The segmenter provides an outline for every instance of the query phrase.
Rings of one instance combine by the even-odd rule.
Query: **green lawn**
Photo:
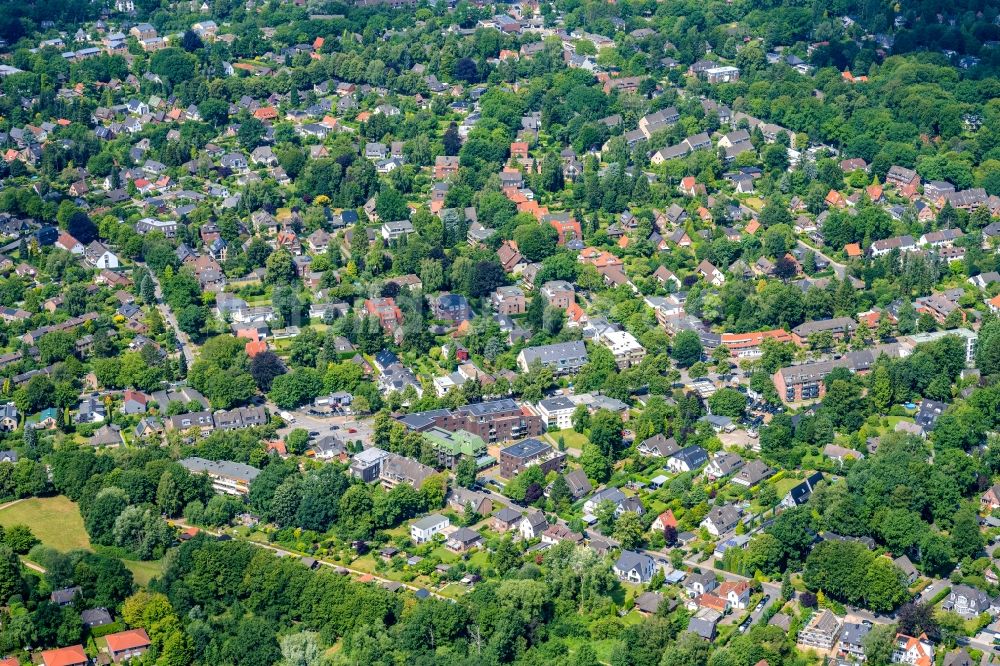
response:
[[[137,584],[144,587],[148,585],[152,578],[163,575],[163,559],[152,561],[143,561],[125,560],[124,563],[133,574],[134,579]]]
[[[791,488],[799,484],[802,480],[793,478],[786,477],[776,481],[773,485],[779,499],[785,496]]]
[[[591,638],[581,638],[576,636],[565,639],[571,654],[575,653],[583,643],[588,643],[594,650],[598,661],[603,664],[610,663],[612,650],[617,641],[612,638],[599,640],[595,640]]]
[[[37,538],[44,544],[63,552],[75,549],[90,549],[90,542],[77,506],[63,495],[49,498],[36,498],[28,499],[0,510],[0,525],[7,527],[16,524],[24,524],[29,526]]]
[[[896,427],[898,423],[902,422],[906,422],[913,423],[914,421],[913,417],[888,416],[886,420],[888,424],[888,428],[884,431],[888,433],[894,432]]]
[[[64,496],[28,499],[0,510],[0,525],[7,527],[17,524],[28,525],[37,538],[45,545],[62,552],[66,552],[77,549],[91,550],[91,545],[78,509],[77,505]],[[131,570],[137,583],[146,586],[153,577],[163,574],[163,561],[140,561],[124,560],[125,565]]]
[[[588,439],[586,435],[575,431],[571,428],[561,430],[546,432],[546,438],[550,440],[553,445],[557,445],[559,437],[562,437],[567,448],[571,448],[581,450]]]

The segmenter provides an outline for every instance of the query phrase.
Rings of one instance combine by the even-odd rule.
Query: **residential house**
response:
[[[523,516],[517,511],[509,507],[505,507],[499,511],[492,517],[491,525],[494,530],[500,533],[506,533],[512,530],[518,530]]]
[[[739,524],[740,513],[734,506],[728,505],[714,507],[710,510],[705,519],[701,522],[700,526],[705,528],[711,534],[717,537],[732,531]]]
[[[461,553],[466,552],[478,546],[482,543],[482,536],[477,532],[467,527],[461,527],[449,535],[446,540],[446,546],[450,551]]]
[[[569,283],[562,280],[555,280],[547,282],[540,287],[540,292],[546,299],[549,305],[553,307],[565,310],[575,301],[575,288]]]
[[[552,430],[560,430],[572,427],[572,416],[576,408],[576,404],[565,396],[560,395],[541,400],[536,406],[536,410],[545,422],[547,429]]]
[[[644,584],[649,582],[653,575],[655,567],[653,559],[645,554],[627,550],[623,550],[613,566],[613,571],[620,581],[636,584]]]
[[[353,456],[349,469],[351,475],[362,480],[366,483],[370,483],[376,480],[380,477],[382,463],[390,454],[383,450],[376,447],[370,447],[359,452]]]
[[[684,588],[689,598],[693,598],[713,592],[719,585],[714,572],[710,570],[688,576],[684,583]]]
[[[81,402],[78,407],[74,420],[77,423],[90,423],[103,422],[107,415],[106,408],[102,399],[98,396],[86,396]]]
[[[707,260],[703,260],[696,269],[696,272],[704,279],[714,286],[721,286],[725,281],[725,277],[722,272]]]
[[[472,309],[468,301],[464,295],[449,293],[447,294],[442,294],[432,300],[431,306],[434,318],[454,323],[458,323],[472,319],[473,313]]]
[[[12,432],[18,428],[19,422],[19,414],[15,402],[8,402],[0,405],[0,431],[7,432]]]
[[[878,240],[873,242],[869,249],[870,254],[874,257],[886,255],[895,250],[902,252],[907,252],[916,250],[918,246],[911,235],[904,235]]]
[[[523,372],[529,372],[533,363],[538,362],[552,369],[556,375],[575,373],[587,363],[588,359],[586,348],[583,342],[579,341],[558,343],[536,347],[525,348],[519,353],[517,359],[518,365]]]
[[[906,664],[910,666],[932,666],[934,662],[934,647],[926,634],[914,637],[903,634],[897,634],[895,648],[891,658],[892,663]]]
[[[71,605],[76,599],[78,595],[82,595],[82,588],[79,586],[71,586],[73,587],[62,588],[54,590],[50,593],[50,602],[58,606],[63,607]]]
[[[708,455],[704,448],[695,445],[691,445],[677,451],[670,456],[667,461],[667,468],[674,473],[679,473],[695,471],[704,465],[708,462]]]
[[[67,647],[41,651],[41,666],[88,666],[91,662],[82,645],[75,645]]]
[[[415,460],[389,452],[381,462],[379,479],[385,489],[390,490],[401,483],[405,483],[418,490],[423,482],[435,473],[434,469]]]
[[[410,537],[413,542],[417,544],[425,543],[431,540],[437,534],[441,533],[450,526],[450,522],[448,518],[439,514],[432,514],[418,520],[411,524],[410,529]]]
[[[582,469],[576,469],[566,474],[564,478],[574,500],[577,500],[585,496],[592,491],[592,487],[585,473]]]
[[[752,487],[760,483],[773,475],[774,471],[760,460],[753,460],[743,466],[730,482],[747,487]]]
[[[807,625],[799,633],[797,642],[801,645],[817,648],[821,650],[830,650],[834,646],[841,631],[842,625],[840,620],[828,609],[824,609],[814,614]]]
[[[150,397],[142,392],[131,389],[127,389],[122,396],[123,404],[122,411],[126,414],[144,414],[147,410]]]
[[[825,479],[820,472],[815,472],[790,490],[782,500],[781,504],[789,509],[804,504],[808,499],[818,483]]]
[[[706,468],[705,473],[708,478],[714,480],[726,477],[738,471],[744,464],[743,458],[734,453],[726,452],[719,452],[714,455]]]
[[[892,560],[894,564],[903,572],[906,577],[908,586],[916,582],[920,575],[910,560],[906,555],[902,555]]]
[[[747,609],[750,597],[750,586],[748,582],[744,581],[726,581],[720,585],[716,594],[721,598],[725,599],[729,608],[740,609]]]
[[[651,530],[662,532],[666,530],[668,527],[677,530],[678,522],[673,513],[669,508],[668,510],[660,514],[655,518],[650,527]]]
[[[980,500],[981,508],[984,512],[989,513],[999,508],[1000,508],[1000,483],[995,484],[983,493]]]
[[[381,227],[380,232],[384,240],[389,241],[397,240],[402,237],[415,232],[412,223],[408,220],[400,220],[396,221],[388,221],[383,223]]]
[[[953,585],[950,592],[942,605],[946,610],[950,610],[963,617],[975,617],[984,612],[990,611],[991,599],[985,592],[964,584]]]
[[[635,337],[631,333],[607,328],[595,338],[611,351],[615,358],[616,363],[619,369],[624,370],[639,364],[647,353]]]
[[[645,456],[669,458],[680,450],[674,438],[666,438],[664,434],[659,433],[644,440],[638,445],[637,450],[640,454]]]
[[[137,628],[106,635],[105,639],[111,661],[116,664],[125,662],[139,657],[145,653],[151,645],[151,641],[145,630],[141,628]]]
[[[707,641],[713,641],[716,635],[716,626],[721,617],[720,613],[708,608],[701,608],[690,619],[687,627],[687,631],[692,633]]]
[[[120,263],[119,258],[105,246],[101,243],[97,241],[92,241],[85,249],[84,256],[87,263],[94,268],[115,269],[119,267]]]
[[[526,313],[526,302],[525,295],[522,289],[516,286],[503,286],[498,288],[492,295],[491,300],[494,309],[498,314],[505,315],[514,315]]]
[[[837,643],[837,655],[846,661],[857,663],[866,661],[865,638],[873,626],[871,622],[867,621],[856,622],[852,621],[845,621]]]
[[[537,511],[533,511],[522,518],[518,525],[518,530],[522,539],[529,540],[540,537],[548,527],[548,522],[544,513]]]

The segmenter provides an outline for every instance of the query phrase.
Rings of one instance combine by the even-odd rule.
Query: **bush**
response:
[[[92,628],[90,632],[91,637],[95,639],[103,637],[113,633],[117,633],[126,629],[125,625],[119,621],[115,621],[109,624]]]
[[[594,640],[601,640],[613,638],[617,638],[621,633],[624,627],[620,619],[612,616],[599,619],[592,623],[590,629],[591,635]]]
[[[926,604],[930,606],[934,606],[940,602],[950,594],[952,588],[948,587],[944,587],[935,594]]]

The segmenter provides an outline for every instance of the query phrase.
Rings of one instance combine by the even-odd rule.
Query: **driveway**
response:
[[[830,266],[838,279],[843,280],[846,275],[847,269],[846,265],[837,262],[818,249],[808,244],[801,240],[796,240],[799,247],[806,251],[811,251],[818,256],[829,262]]]

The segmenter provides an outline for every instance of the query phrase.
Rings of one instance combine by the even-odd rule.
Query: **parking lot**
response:
[[[344,441],[361,441],[364,446],[369,446],[372,438],[372,418],[359,418],[353,415],[331,414],[301,410],[292,410],[291,414],[295,420],[278,430],[278,435],[284,438],[292,430],[298,428],[307,430],[311,435],[311,439],[318,439],[331,434],[340,435]]]

